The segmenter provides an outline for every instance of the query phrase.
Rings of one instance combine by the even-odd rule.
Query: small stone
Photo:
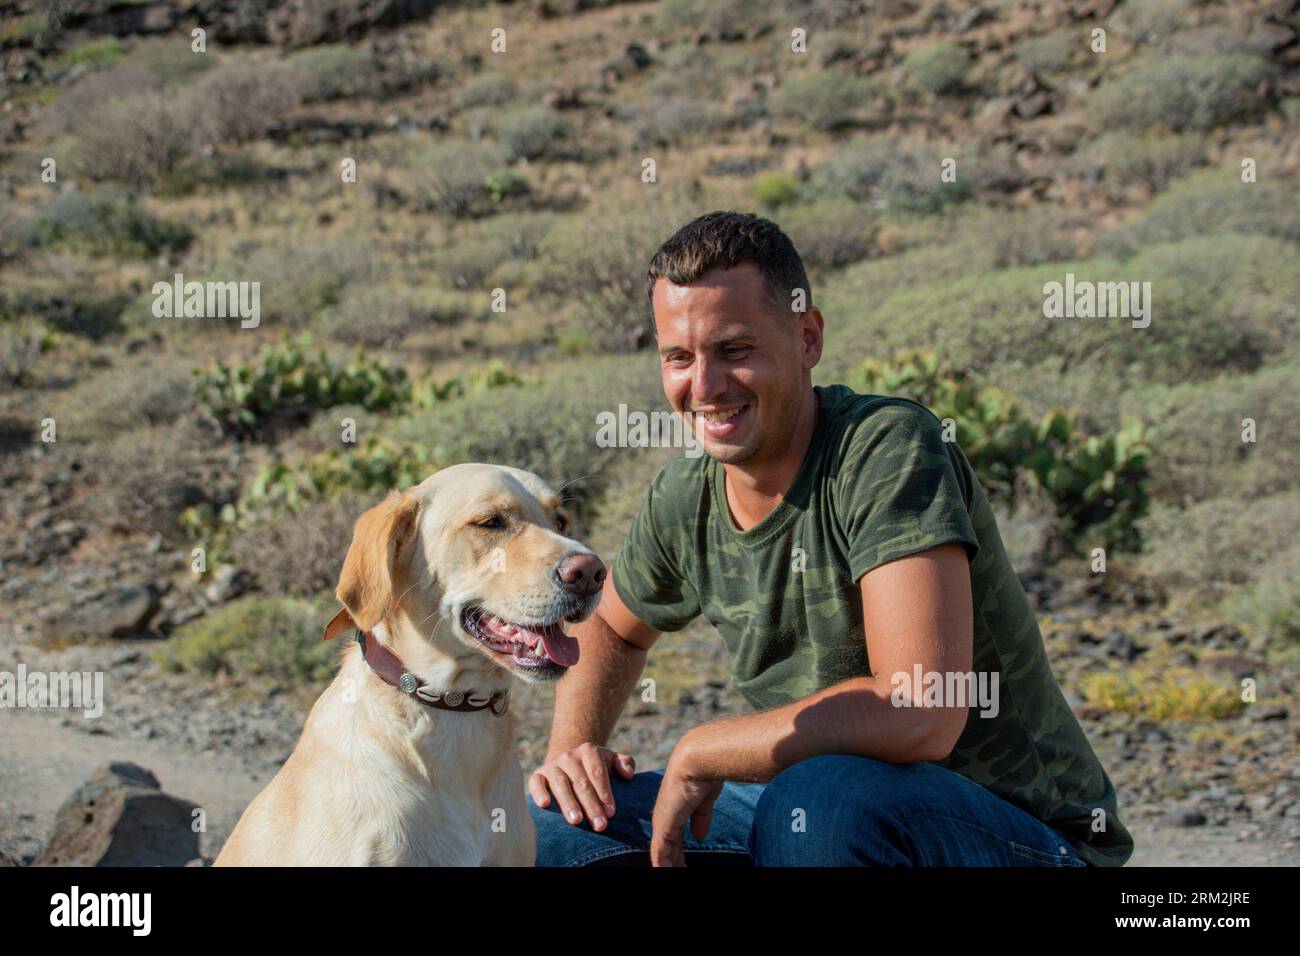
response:
[[[1204,826],[1207,822],[1206,815],[1194,807],[1184,807],[1176,808],[1169,813],[1168,820],[1170,825],[1184,828],[1188,828]]]
[[[1278,721],[1286,720],[1290,714],[1284,705],[1275,704],[1273,705],[1252,705],[1248,711],[1250,719],[1255,722]]]

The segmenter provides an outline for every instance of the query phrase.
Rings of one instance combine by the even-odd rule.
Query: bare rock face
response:
[[[150,583],[112,585],[81,606],[60,612],[42,623],[42,633],[48,639],[74,636],[124,638],[139,636],[148,630],[149,624],[160,608],[159,592]]]
[[[148,770],[125,761],[101,767],[65,801],[58,811],[51,835],[42,853],[31,863],[36,866],[183,866],[200,857],[199,834],[192,829],[194,804],[163,792],[156,777]]]

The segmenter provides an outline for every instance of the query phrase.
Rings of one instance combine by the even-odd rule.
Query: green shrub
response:
[[[31,385],[35,377],[33,373],[41,355],[53,348],[54,335],[42,324],[25,317],[16,321],[0,321],[0,378],[6,385],[17,388]]]
[[[159,188],[158,195],[170,197],[186,196],[203,189],[219,192],[259,183],[272,181],[284,174],[282,169],[264,163],[248,151],[220,152],[213,151],[209,154],[195,157],[175,170]]]
[[[230,542],[231,557],[237,566],[248,571],[264,593],[309,595],[332,591],[337,583],[342,563],[351,539],[356,518],[384,494],[379,492],[373,496],[348,493],[308,503],[294,512],[290,521],[280,514],[258,521],[250,521],[234,530]]]
[[[1167,243],[1193,236],[1264,235],[1300,242],[1300,184],[1293,180],[1275,179],[1246,184],[1241,181],[1239,168],[1228,167],[1203,170],[1176,181],[1148,207],[1101,238],[1098,250],[1112,255],[1127,256],[1138,250],[1157,243]]]
[[[805,123],[817,130],[830,131],[857,124],[862,121],[861,109],[874,95],[878,86],[870,80],[833,69],[803,71],[792,75],[779,86],[772,98],[774,112],[786,118]]]
[[[686,28],[713,36],[735,36],[752,35],[773,22],[774,14],[743,0],[661,0],[656,15],[656,25],[661,29]]]
[[[961,87],[972,64],[972,56],[967,48],[959,44],[943,42],[912,51],[903,58],[903,68],[912,81],[931,93],[938,94],[953,92]]]
[[[840,302],[841,324],[827,333],[832,342],[864,355],[869,341],[874,349],[934,348],[954,364],[980,373],[1048,363],[1058,370],[1102,369],[1118,383],[1174,382],[1207,378],[1219,371],[1255,369],[1264,357],[1281,352],[1293,341],[1295,321],[1287,302],[1294,302],[1295,272],[1284,265],[1295,257],[1288,244],[1261,237],[1243,237],[1232,244],[1201,237],[1150,248],[1124,263],[1098,259],[963,275],[967,263],[950,265],[957,277],[920,275],[916,284],[877,293],[862,282],[852,285],[867,297],[854,300],[842,289],[825,301],[826,309]],[[1078,282],[1150,281],[1153,304],[1149,328],[1132,328],[1129,318],[1046,318],[1043,313],[1046,283],[1064,283],[1068,273]],[[954,251],[941,247],[932,257],[917,260],[935,262]],[[891,259],[884,259],[871,275],[889,271]]]
[[[155,217],[125,195],[106,187],[90,192],[73,191],[60,194],[14,228],[17,243],[31,248],[64,247],[89,255],[128,258],[146,257],[184,250],[194,237],[185,223]]]
[[[193,409],[193,377],[185,360],[163,357],[156,357],[146,363],[136,362],[125,363],[82,379],[58,398],[53,407],[53,414],[58,423],[60,440],[79,442],[110,438],[143,427],[169,425]]]
[[[1300,446],[1300,395],[1295,386],[1300,379],[1300,365],[1266,368],[1250,375],[1226,376],[1212,381],[1187,383],[1146,391],[1134,405],[1140,408],[1149,428],[1152,445],[1152,492],[1161,498],[1177,502],[1190,502],[1222,497],[1249,500],[1293,488],[1300,484],[1300,475],[1286,451]],[[1243,420],[1249,418],[1256,422],[1256,442],[1243,442]]]
[[[509,75],[501,72],[489,71],[478,75],[469,80],[460,91],[457,100],[461,109],[478,107],[505,106],[519,96],[518,83]]]
[[[1088,48],[1081,32],[1066,29],[1040,36],[1023,39],[1014,46],[1015,56],[1028,71],[1039,74],[1049,74],[1059,72],[1067,67],[1071,58],[1077,51]]]
[[[220,673],[238,677],[260,676],[292,684],[323,682],[331,678],[337,667],[338,646],[321,640],[321,632],[336,608],[329,595],[315,600],[251,596],[234,601],[180,628],[173,637],[153,652],[155,661],[165,670],[207,677]]]
[[[1109,127],[1144,127],[1166,125],[1176,130],[1212,128],[1237,119],[1248,119],[1264,105],[1256,89],[1270,73],[1269,63],[1260,57],[1236,55],[1147,57],[1135,63],[1124,75],[1097,88],[1090,97],[1089,105],[1099,123]]]
[[[197,399],[226,432],[243,437],[260,436],[275,422],[303,423],[316,410],[352,403],[373,411],[402,406],[411,400],[411,383],[404,369],[381,358],[369,358],[360,352],[348,363],[333,362],[322,350],[310,351],[311,337],[306,335],[297,340],[263,348],[254,361],[229,366],[218,359],[207,372],[199,373],[196,388]]]
[[[754,179],[751,186],[751,192],[755,200],[763,206],[774,208],[793,202],[798,199],[800,189],[798,180],[790,173],[783,171],[772,171],[761,174]]]
[[[407,336],[427,328],[453,325],[477,313],[471,302],[463,295],[430,289],[387,285],[359,285],[348,288],[338,305],[327,311],[324,321],[325,333],[332,339],[347,345],[369,348],[398,347]]]
[[[501,264],[512,258],[512,244],[510,238],[496,233],[459,237],[447,245],[438,256],[438,272],[448,283],[460,289],[479,288],[484,284],[484,280]]]
[[[79,65],[84,65],[94,69],[100,69],[113,66],[127,53],[127,48],[117,37],[105,37],[80,44],[55,58],[55,64],[63,69]]]
[[[157,186],[175,171],[179,164],[193,153],[201,138],[195,135],[189,104],[171,94],[146,91],[102,105],[93,122],[82,124],[74,156],[75,166],[91,179],[117,181],[133,188]]]
[[[1244,22],[1233,23],[1208,23],[1202,26],[1179,30],[1166,37],[1159,45],[1159,52],[1166,55],[1249,54],[1268,56],[1277,40],[1262,23],[1252,27]]]
[[[183,87],[222,60],[211,52],[195,52],[188,41],[177,42],[174,37],[166,36],[142,40],[133,47],[126,63],[133,66],[142,66],[148,69],[162,89]]]
[[[351,284],[368,280],[374,271],[373,249],[363,240],[313,238],[309,241],[301,241],[262,246],[241,253],[215,268],[213,278],[227,280],[232,277],[260,282],[262,325],[281,324],[293,328],[309,325],[331,307],[336,306]]]
[[[873,218],[868,208],[839,200],[827,199],[808,204],[789,207],[781,214],[780,224],[795,246],[805,264],[811,267],[831,269],[839,268],[867,257],[872,250]]]
[[[1084,675],[1080,688],[1085,701],[1092,705],[1106,710],[1142,716],[1154,720],[1205,720],[1224,719],[1239,716],[1247,707],[1237,688],[1211,681],[1190,672],[1166,672],[1161,674],[1101,672]]]
[[[1264,236],[1241,236],[1226,244],[1220,237],[1199,236],[1173,243],[1151,246],[1125,264],[1138,276],[1151,279],[1158,312],[1151,325],[1163,318],[1166,328],[1158,332],[1152,358],[1173,369],[1181,369],[1190,377],[1201,377],[1214,368],[1254,368],[1265,359],[1278,357],[1296,344],[1300,323],[1294,305],[1300,298],[1300,272],[1285,266],[1296,259],[1297,246]],[[1197,324],[1214,329],[1196,331]]]
[[[1192,16],[1190,0],[1143,0],[1143,2],[1125,4],[1114,17],[1115,26],[1131,43],[1148,44],[1164,39]]]
[[[1300,642],[1300,549],[1292,547],[1288,552],[1270,558],[1259,576],[1257,583],[1250,588],[1238,590],[1221,604],[1222,613],[1239,623],[1256,644],[1263,647],[1276,647],[1280,644]]]
[[[204,457],[212,436],[200,432],[193,422],[182,421],[157,425],[127,420],[122,431],[96,430],[93,423],[70,419],[68,423],[74,436],[89,433],[99,440],[84,455],[92,473],[100,477],[96,493],[89,499],[90,510],[104,527],[133,532],[159,534],[168,543],[184,541],[183,513],[221,494],[222,488]]]
[[[964,201],[973,194],[973,185],[968,177],[958,176],[955,182],[944,182],[941,177],[943,153],[935,147],[920,142],[899,140],[889,135],[873,135],[852,140],[836,151],[828,161],[814,170],[813,181],[816,192],[827,197],[844,196],[858,202],[868,202],[886,214],[901,217],[933,214],[950,205]]]
[[[869,360],[851,370],[845,382],[857,392],[905,397],[927,406],[942,420],[952,419],[954,436],[992,499],[1014,502],[1018,483],[1028,478],[1047,493],[1055,505],[1065,535],[1070,541],[1097,540],[1109,545],[1132,550],[1139,542],[1134,528],[1147,509],[1147,447],[1140,424],[1134,420],[1110,435],[1090,434],[1086,424],[1075,412],[1051,411],[1036,422],[1023,413],[1016,400],[1000,390],[981,387],[964,372],[943,367],[932,352],[914,352],[883,361]]]
[[[295,51],[286,61],[300,76],[303,102],[320,102],[352,97],[369,92],[373,83],[374,63],[369,52],[342,44],[328,44]]]
[[[685,144],[698,139],[704,134],[724,129],[732,122],[732,117],[716,100],[703,98],[695,93],[672,95],[666,98],[653,100],[641,111],[636,114],[638,122],[634,144],[635,148],[665,147]]]
[[[332,449],[293,461],[278,457],[262,465],[240,495],[236,509],[236,525],[246,528],[259,520],[296,514],[315,503],[350,494],[376,498],[394,489],[401,490],[419,483],[440,466],[422,443],[371,437],[354,448]]]
[[[502,148],[498,144],[481,141],[464,140],[439,142],[416,152],[410,158],[405,172],[417,207],[460,217],[470,215],[484,197],[485,179],[502,164],[505,158]]]
[[[599,494],[609,464],[628,450],[597,446],[598,414],[603,411],[617,412],[618,403],[646,411],[665,407],[655,363],[641,357],[584,359],[553,368],[545,379],[530,385],[467,393],[465,397],[398,420],[388,432],[396,441],[421,445],[443,466],[463,461],[487,461],[532,470],[557,489],[567,482],[577,482],[569,491],[586,499]]]
[[[1231,496],[1200,501],[1183,508],[1164,502],[1155,503],[1140,526],[1144,547],[1143,570],[1165,580],[1202,587],[1225,587],[1253,583],[1278,555],[1294,545],[1294,531],[1300,510],[1300,491],[1293,490],[1245,501]]]
[[[189,112],[201,123],[211,140],[241,142],[257,139],[289,113],[301,101],[301,74],[288,64],[272,61],[231,61],[207,73],[196,82],[193,91],[185,100],[189,105]]]
[[[35,12],[24,15],[9,17],[0,23],[0,45],[12,45],[16,46],[26,43],[35,43],[48,32],[53,32],[53,28],[43,13]]]
[[[81,76],[60,91],[46,113],[45,121],[53,133],[76,134],[97,123],[103,107],[121,99],[160,88],[160,81],[145,65],[128,61],[109,68]]]
[[[1081,235],[1087,234],[1090,220],[1086,213],[1071,210],[1048,204],[1041,204],[1017,209],[992,209],[985,207],[972,210],[953,231],[961,237],[950,249],[949,255],[962,257],[970,261],[985,260],[991,269],[1016,268],[1050,262],[1067,261],[1077,257],[1082,249]]]
[[[530,190],[529,182],[523,174],[513,169],[503,168],[486,176],[483,185],[484,192],[495,203],[499,203],[507,199],[528,194]]]
[[[1117,199],[1122,195],[1122,191],[1136,184],[1143,185],[1154,193],[1166,188],[1171,181],[1183,176],[1205,161],[1205,138],[1199,134],[1152,136],[1117,132],[1105,134],[1075,155],[1071,161],[1072,168],[1093,180],[1103,180]]]
[[[74,283],[45,290],[26,289],[7,297],[0,289],[0,319],[24,319],[35,320],[55,331],[84,337],[96,341],[123,330],[123,313],[132,299],[129,293],[105,292],[101,284],[83,277]]]
[[[540,106],[524,106],[507,111],[500,119],[496,132],[497,138],[505,147],[507,157],[512,161],[523,159],[537,159],[545,153],[552,142],[563,134],[564,122],[560,115],[550,107]]]

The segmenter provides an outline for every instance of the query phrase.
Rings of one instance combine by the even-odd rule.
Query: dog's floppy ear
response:
[[[391,492],[385,500],[362,514],[355,525],[353,538],[342,567],[336,595],[360,629],[366,631],[373,629],[389,612],[393,597],[395,564],[402,548],[411,540],[415,528],[418,500],[414,495]]]

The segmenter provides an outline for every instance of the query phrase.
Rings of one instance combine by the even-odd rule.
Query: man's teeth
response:
[[[718,423],[726,421],[736,416],[743,410],[745,406],[741,406],[726,412],[708,413],[704,413],[704,416],[707,421],[714,423]]]

